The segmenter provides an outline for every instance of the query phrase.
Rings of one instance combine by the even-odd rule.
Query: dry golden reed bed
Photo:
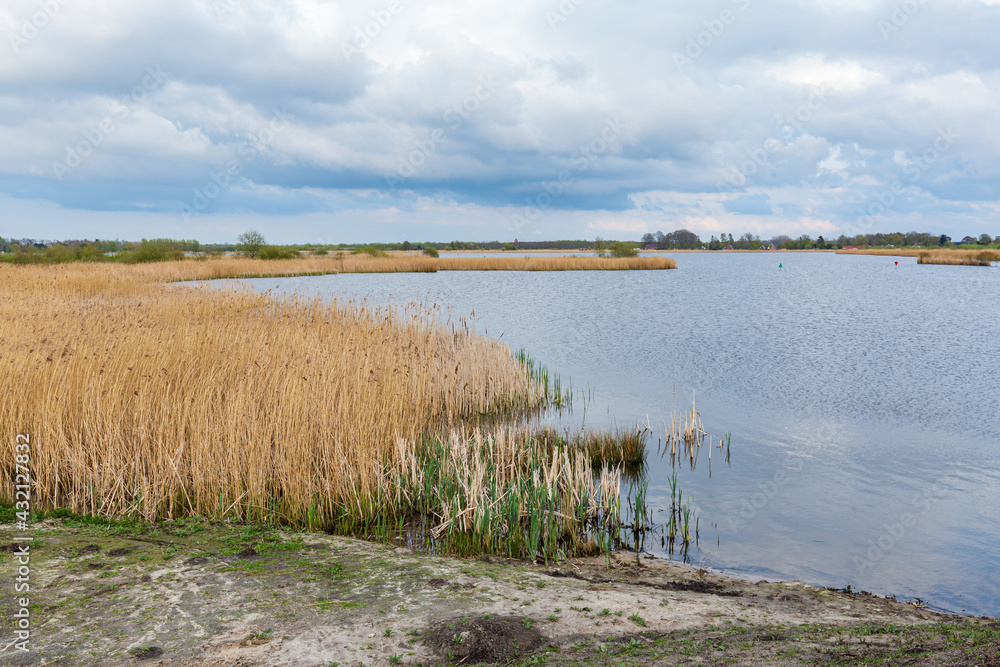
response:
[[[992,250],[980,250],[976,251],[953,251],[946,253],[939,252],[935,253],[929,252],[921,253],[918,258],[918,264],[941,264],[975,266],[990,266],[993,261],[1000,261],[1000,251]]]
[[[160,281],[229,278],[245,278],[266,276],[314,275],[344,273],[364,273],[431,272],[453,270],[466,271],[532,271],[653,270],[676,269],[676,261],[661,257],[611,258],[587,257],[536,257],[434,258],[423,256],[392,255],[383,257],[374,257],[364,254],[309,256],[292,260],[261,260],[236,257],[198,261],[169,262],[145,265],[147,279]]]
[[[989,266],[991,262],[1000,261],[1000,251],[987,249],[983,250],[968,250],[948,248],[929,249],[915,248],[896,249],[875,248],[859,250],[840,250],[837,254],[859,254],[908,257],[918,257],[918,264]]]
[[[466,330],[442,329],[418,308],[390,312],[355,303],[327,303],[292,297],[278,301],[244,288],[212,290],[163,282],[219,277],[437,268],[583,267],[595,262],[620,269],[636,261],[587,258],[449,260],[352,257],[265,261],[238,258],[139,265],[87,264],[0,266],[0,434],[5,444],[0,501],[15,500],[15,436],[30,434],[32,491],[35,509],[68,508],[76,512],[153,520],[189,515],[242,520],[269,520],[310,527],[367,526],[422,516],[432,525],[467,526],[467,517],[475,517],[477,534],[463,542],[467,548],[516,548],[512,555],[533,555],[544,525],[547,554],[582,522],[617,515],[618,498],[598,497],[588,454],[561,454],[525,435],[473,434],[448,441],[447,453],[425,437],[480,414],[512,414],[545,404],[548,387],[504,345]],[[512,451],[515,441],[531,460],[519,481],[488,457],[471,464],[484,452]],[[485,479],[504,480],[505,487],[481,486]],[[524,536],[513,537],[524,520]]]
[[[0,426],[5,445],[2,498],[14,499],[14,437],[19,433],[31,434],[34,495],[38,507],[67,507],[79,512],[154,518],[189,513],[255,519],[278,512],[298,523],[323,524],[338,507],[368,503],[380,485],[398,438],[413,441],[443,420],[539,402],[540,389],[505,346],[471,333],[440,330],[420,314],[391,314],[353,303],[328,304],[298,299],[275,301],[247,290],[226,292],[154,284],[150,281],[193,276],[213,263],[183,262],[171,264],[135,266],[81,264],[17,267],[0,264]],[[219,262],[248,268],[250,263]]]

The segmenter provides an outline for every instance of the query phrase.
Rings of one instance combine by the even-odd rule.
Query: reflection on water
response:
[[[714,254],[677,254],[678,270],[623,272],[442,272],[434,274],[366,274],[250,281],[258,287],[314,295],[363,297],[379,303],[437,302],[451,309],[454,318],[474,313],[478,329],[530,354],[555,372],[580,396],[573,410],[550,416],[553,428],[649,426],[651,450],[658,424],[694,401],[712,440],[710,467],[704,445],[696,464],[671,465],[669,457],[649,456],[643,501],[658,527],[672,510],[674,474],[697,525],[695,538],[680,558],[757,578],[781,578],[921,598],[949,610],[1000,614],[1000,518],[1000,268],[917,266],[915,259],[821,254]],[[669,556],[668,540],[646,539],[645,548]],[[731,434],[729,466],[718,447],[718,435]]]

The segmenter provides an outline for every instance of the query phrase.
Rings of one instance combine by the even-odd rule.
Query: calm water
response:
[[[706,429],[715,434],[732,433],[731,465],[714,452],[710,478],[704,448],[696,470],[681,471],[683,492],[692,495],[701,518],[699,545],[688,553],[691,562],[756,578],[780,578],[922,599],[939,608],[1000,616],[1000,268],[918,266],[914,259],[823,254],[677,254],[679,270],[627,272],[444,272],[433,274],[347,275],[250,281],[257,287],[313,295],[363,297],[378,303],[439,302],[459,317],[474,312],[480,330],[528,352],[580,390],[592,390],[592,400],[577,402],[565,425],[633,424],[640,420],[655,422],[669,418],[674,401],[681,410],[695,397]],[[668,507],[670,464],[652,454],[648,470],[651,507]]]

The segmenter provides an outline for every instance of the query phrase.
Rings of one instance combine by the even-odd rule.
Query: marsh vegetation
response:
[[[857,254],[904,257],[917,257],[917,264],[944,265],[989,266],[993,262],[1000,261],[1000,250],[985,248],[966,249],[960,248],[936,248],[932,249],[918,248],[869,248],[865,249],[839,251],[838,254]]]
[[[4,354],[0,366],[0,424],[6,444],[25,432],[38,444],[32,459],[33,497],[39,509],[65,508],[81,514],[158,521],[197,516],[218,520],[255,521],[388,539],[414,526],[441,552],[494,553],[545,560],[620,548],[629,512],[622,513],[622,476],[625,464],[642,466],[647,438],[641,429],[556,436],[551,432],[512,427],[476,428],[474,422],[485,419],[503,424],[549,406],[566,406],[572,395],[548,370],[462,323],[444,327],[423,308],[378,308],[362,302],[312,300],[296,296],[278,298],[237,287],[218,291],[160,283],[214,277],[279,274],[290,267],[287,261],[237,258],[133,265],[87,264],[0,266],[0,316]],[[296,260],[295,272],[416,270],[519,266],[529,270],[631,263],[665,267],[671,261],[576,258],[429,259],[359,254]],[[6,478],[0,496],[8,504],[14,499],[12,443],[1,463]]]

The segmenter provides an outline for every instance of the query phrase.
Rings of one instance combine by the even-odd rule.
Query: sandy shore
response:
[[[31,651],[23,654],[9,645],[0,654],[0,665],[131,665],[235,667],[295,665],[488,664],[640,665],[651,664],[856,664],[862,657],[907,658],[906,664],[996,664],[1000,629],[995,621],[953,617],[894,600],[811,587],[798,582],[776,583],[742,581],[636,554],[617,555],[609,567],[602,558],[545,565],[491,558],[467,559],[421,555],[412,550],[334,536],[191,520],[157,524],[88,524],[67,518],[35,524],[31,560]],[[10,525],[0,527],[0,581],[13,582],[16,567]],[[14,585],[6,583],[12,594],[1,596],[3,645],[13,638]]]

